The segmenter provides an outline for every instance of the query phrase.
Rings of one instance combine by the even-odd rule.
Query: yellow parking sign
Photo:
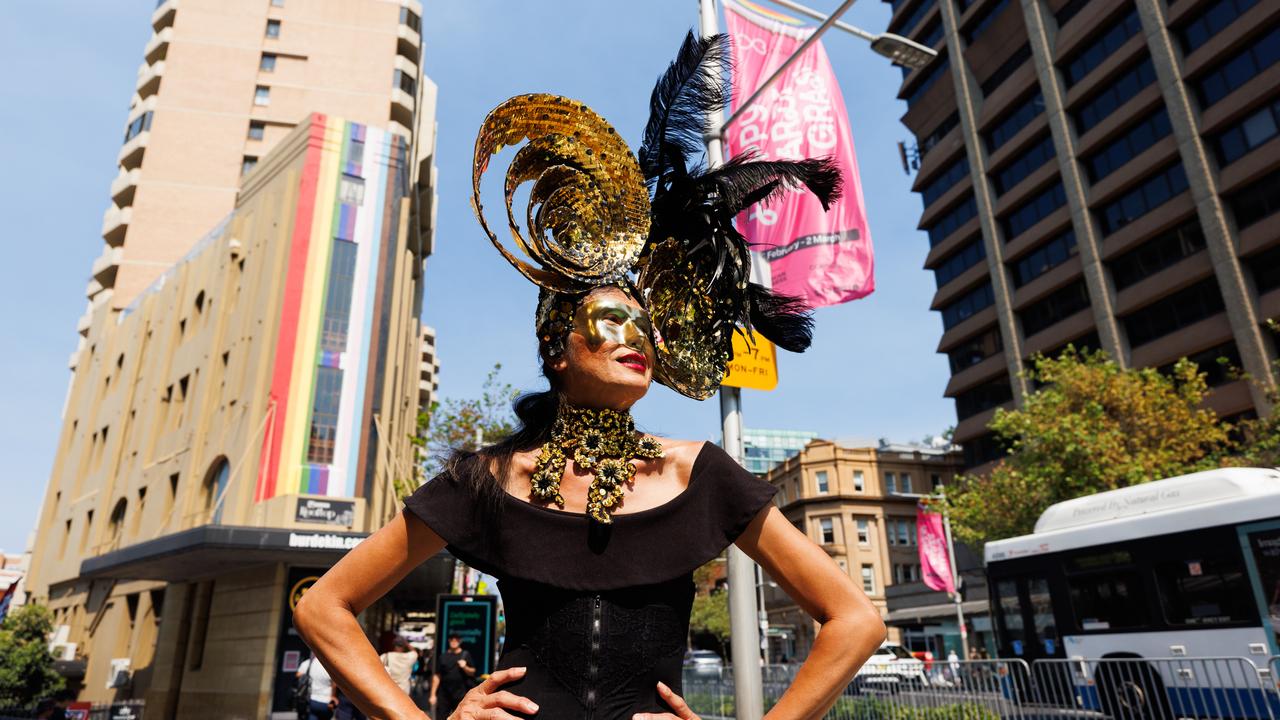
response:
[[[750,344],[741,332],[735,332],[733,339],[734,358],[730,361],[728,372],[722,384],[735,387],[766,391],[775,390],[778,380],[775,346],[768,340],[753,332]]]

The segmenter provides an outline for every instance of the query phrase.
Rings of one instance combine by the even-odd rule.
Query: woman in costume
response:
[[[692,572],[735,542],[823,627],[793,683],[767,715],[772,720],[823,716],[886,634],[880,615],[848,575],[772,506],[773,486],[752,476],[714,444],[657,438],[636,431],[629,410],[655,380],[693,399],[708,399],[718,388],[732,354],[732,333],[751,329],[787,350],[802,351],[809,345],[811,322],[805,306],[749,281],[749,248],[731,223],[738,212],[783,191],[812,191],[826,204],[838,194],[838,171],[826,160],[764,162],[741,156],[712,171],[689,164],[700,152],[708,115],[728,101],[721,71],[727,60],[726,37],[695,38],[691,33],[652,93],[650,117],[638,158],[603,119],[579,102],[551,95],[518,95],[492,111],[478,134],[473,167],[473,204],[482,226],[502,255],[540,290],[535,322],[547,391],[522,396],[514,407],[520,426],[510,437],[476,452],[455,452],[443,472],[406,499],[406,511],[351,551],[310,589],[294,612],[298,629],[338,682],[371,717],[420,718],[424,715],[387,675],[354,618],[415,567],[444,547],[469,565],[497,577],[507,613],[507,637],[497,671],[463,698],[448,720],[515,718],[696,719],[679,693],[693,591]],[[507,213],[512,236],[531,264],[506,249],[488,226],[479,200],[481,177],[498,149],[522,144],[505,175]],[[526,237],[511,208],[515,190],[531,181]]]

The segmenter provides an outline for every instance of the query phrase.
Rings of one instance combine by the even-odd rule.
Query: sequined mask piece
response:
[[[607,409],[583,408],[562,404],[552,430],[552,437],[541,449],[531,481],[533,497],[554,503],[563,508],[565,504],[560,485],[567,463],[571,458],[580,468],[595,473],[588,492],[587,514],[598,523],[611,524],[611,511],[621,504],[625,486],[633,482],[636,468],[630,461],[634,459],[652,459],[664,456],[658,439],[637,433],[630,412]]]
[[[612,297],[588,299],[578,306],[573,317],[573,331],[581,335],[593,351],[599,350],[607,341],[636,350],[645,356],[648,367],[652,368],[656,360],[651,341],[652,329],[648,314],[645,310]]]

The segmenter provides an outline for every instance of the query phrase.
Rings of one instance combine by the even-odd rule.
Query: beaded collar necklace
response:
[[[624,485],[631,484],[635,475],[635,466],[630,463],[631,459],[650,459],[663,457],[662,446],[655,437],[639,435],[629,412],[602,408],[581,408],[562,403],[553,426],[551,439],[542,446],[531,481],[533,495],[541,500],[552,501],[563,509],[565,502],[560,490],[560,483],[567,463],[570,458],[581,468],[595,474],[588,493],[587,514],[601,524],[611,524],[611,510],[622,502]]]

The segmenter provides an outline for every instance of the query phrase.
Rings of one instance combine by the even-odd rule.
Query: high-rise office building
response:
[[[94,261],[86,293],[90,301],[77,329],[86,335],[95,307],[124,308],[233,209],[240,178],[311,112],[322,112],[367,126],[385,128],[411,141],[419,103],[434,105],[435,86],[420,74],[421,38],[421,3],[416,0],[160,0],[151,17],[153,33],[145,47],[125,122],[118,164],[102,226],[103,253]],[[431,142],[431,127],[417,142]]]
[[[973,467],[998,457],[1000,449],[986,427],[997,407],[1017,404],[1031,389],[1022,374],[1035,353],[1053,354],[1067,345],[1103,349],[1125,367],[1165,367],[1185,356],[1199,362],[1214,387],[1208,404],[1225,418],[1268,412],[1277,349],[1264,321],[1280,314],[1280,177],[1280,4],[1258,0],[889,0],[894,12],[888,29],[938,49],[937,59],[905,76],[900,95],[910,107],[901,120],[917,139],[904,157],[919,168],[915,186],[925,205],[920,223],[931,243],[926,263],[938,282],[932,308],[941,312],[944,331],[937,350],[949,358],[952,375],[944,393],[957,401],[956,441],[964,445],[966,466]],[[1221,369],[1219,356],[1253,377],[1251,383]]]
[[[433,245],[435,88],[418,73],[420,6],[417,0],[163,0],[153,16],[155,33],[146,50],[151,81],[140,83],[113,194],[122,226],[105,237],[112,270],[102,276],[82,326],[54,464],[37,524],[27,585],[32,598],[50,608],[57,626],[51,642],[71,691],[83,702],[143,704],[147,716],[192,718],[261,717],[289,710],[293,671],[308,652],[292,626],[291,609],[312,582],[345,552],[388,520],[417,481],[412,437],[422,388],[423,330],[420,321],[424,262]],[[433,609],[435,592],[447,590],[453,562],[440,555],[418,568],[359,618],[374,643],[408,614]]]
[[[743,466],[754,474],[763,475],[787,459],[798,454],[808,442],[816,438],[818,433],[812,431],[751,428],[745,428],[741,431],[744,450]]]

